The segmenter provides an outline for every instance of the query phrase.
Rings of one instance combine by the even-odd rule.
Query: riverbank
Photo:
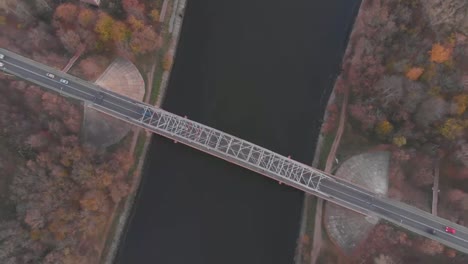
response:
[[[336,94],[343,93],[343,87],[350,88],[350,101],[347,110],[350,116],[345,124],[342,142],[337,155],[341,162],[355,155],[379,149],[389,151],[392,156],[389,172],[389,197],[440,215],[460,224],[467,224],[468,211],[462,205],[468,196],[466,186],[467,173],[466,142],[462,140],[467,134],[466,112],[468,99],[466,76],[466,52],[468,45],[468,20],[463,17],[467,9],[466,2],[455,0],[449,2],[435,1],[412,1],[411,3],[363,0],[343,60],[342,87],[335,87]],[[346,261],[359,263],[382,259],[398,262],[410,257],[429,263],[466,261],[466,257],[434,241],[410,234],[381,221],[351,256],[346,256]],[[329,102],[327,109],[329,114],[324,121],[322,132],[324,138],[332,138],[336,132],[338,107],[335,102]],[[335,246],[331,245],[322,251],[326,263],[332,263],[326,251],[336,251]],[[301,235],[299,241],[311,242],[306,235]],[[431,197],[440,198],[433,201],[432,211],[429,206]],[[441,166],[435,166],[436,177],[432,168],[441,160]],[[309,227],[313,221],[303,220]],[[317,148],[327,149],[328,143]],[[443,17],[443,26],[439,26]],[[339,262],[341,257],[333,259]],[[312,230],[306,227],[301,230]]]
[[[142,129],[138,128],[133,130],[136,135],[136,147],[134,148],[135,162],[133,174],[133,180],[130,193],[122,206],[116,209],[122,213],[114,213],[119,216],[113,219],[112,228],[107,239],[106,246],[101,263],[110,264],[114,263],[117,255],[122,238],[125,236],[125,228],[131,219],[132,208],[138,198],[140,187],[142,183],[142,174],[149,147],[153,134]],[[163,40],[164,43],[169,43],[168,51],[171,56],[170,60],[174,61],[175,57],[184,15],[186,0],[172,0],[172,3],[177,6],[171,8],[173,11],[168,22],[170,23],[164,26],[169,29],[170,33],[165,35],[170,37],[167,41]],[[154,63],[154,67],[150,70],[150,74],[146,80],[150,83],[147,86],[147,95],[145,98],[145,103],[153,103],[155,107],[161,107],[166,91],[172,65],[163,70],[162,79],[156,78],[157,83],[153,83],[156,72],[156,66],[163,68],[163,65],[157,65]],[[166,49],[163,49],[163,56],[167,56]],[[166,1],[164,10],[167,11],[168,2]],[[151,95],[156,94],[156,96]]]

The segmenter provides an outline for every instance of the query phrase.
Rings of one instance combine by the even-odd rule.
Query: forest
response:
[[[133,191],[134,167],[134,156],[125,140],[107,149],[96,149],[82,141],[81,135],[83,115],[83,107],[81,103],[44,90],[6,74],[0,74],[0,263],[99,263],[118,205]],[[105,1],[98,7],[77,1],[39,0],[25,1],[4,0],[0,2],[0,46],[61,70],[74,55],[80,58],[72,69],[73,74],[93,81],[117,55],[135,62],[161,47],[161,27],[159,16],[162,1],[125,0],[121,1]]]
[[[431,212],[433,188],[438,188],[437,215],[464,226],[468,224],[468,18],[468,3],[464,0],[364,0],[354,26],[342,67],[344,72],[338,77],[334,90],[336,98],[327,108],[327,117],[321,131],[327,136],[333,136],[337,128],[341,105],[347,92],[349,93],[348,114],[342,141],[338,155],[340,160],[367,151],[385,150],[391,152],[391,160],[389,170],[389,197]],[[444,255],[452,259],[450,263],[466,263],[466,256],[455,257],[458,253],[432,240],[414,237],[382,222],[373,230],[354,257],[358,263],[448,263]],[[376,255],[379,251],[382,256]]]

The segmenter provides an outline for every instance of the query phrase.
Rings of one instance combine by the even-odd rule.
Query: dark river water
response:
[[[312,161],[323,111],[339,68],[349,32],[359,5],[360,0],[328,0],[324,1],[304,0],[188,0],[178,51],[163,108],[232,134],[308,164]],[[303,196],[301,192],[244,169],[180,144],[155,136],[147,158],[139,196],[118,256],[117,263],[198,264],[292,264],[299,230]]]

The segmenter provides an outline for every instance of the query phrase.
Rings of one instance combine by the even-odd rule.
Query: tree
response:
[[[95,12],[91,10],[86,8],[82,8],[78,16],[78,23],[79,23],[81,27],[86,28],[91,27],[96,21],[96,16]]]
[[[354,118],[361,123],[361,130],[366,131],[374,127],[374,125],[377,121],[377,118],[375,114],[375,111],[372,105],[369,105],[361,103],[356,103],[358,104],[353,104],[349,105],[349,107],[350,115]]]
[[[461,163],[466,167],[468,167],[468,143],[466,142],[461,142],[463,143],[459,144],[459,148],[456,150],[454,154],[455,160]]]
[[[435,43],[432,47],[431,51],[429,53],[431,57],[430,60],[437,63],[442,63],[447,61],[450,60],[452,55],[453,49],[452,47],[446,47],[438,43]]]
[[[153,51],[159,46],[159,38],[158,36],[151,27],[145,26],[143,30],[135,32],[132,34],[130,42],[130,47],[132,51],[136,54],[143,54],[148,52]]]
[[[442,253],[444,250],[444,246],[438,242],[434,240],[430,239],[422,238],[424,239],[421,239],[417,246],[418,249],[425,254],[434,256],[434,255]]]
[[[130,32],[127,27],[123,22],[118,21],[116,22],[115,22],[112,28],[112,39],[116,42],[122,42],[128,39],[130,35]]]
[[[159,10],[155,9],[153,9],[150,13],[150,17],[152,18],[153,22],[159,22],[160,17],[160,13]]]
[[[112,30],[115,22],[112,17],[107,14],[103,12],[100,12],[99,15],[98,20],[95,27],[95,32],[99,34],[99,38],[103,41],[107,41],[111,39],[112,35]]]
[[[454,107],[453,112],[458,115],[462,115],[465,112],[468,105],[468,94],[460,94],[458,95],[453,97],[452,101],[453,109]]]
[[[404,93],[403,81],[404,81],[403,77],[399,76],[385,76],[376,83],[375,88],[378,97],[381,102],[383,107],[386,107],[392,104],[396,103],[403,97]]]
[[[83,210],[90,211],[94,211],[107,212],[109,209],[109,205],[108,200],[105,194],[102,190],[88,190],[83,196],[80,200],[80,204],[83,209]]]
[[[138,31],[143,29],[144,27],[144,23],[143,21],[138,19],[133,16],[130,16],[127,20],[127,21],[130,25],[130,26],[133,31]]]
[[[122,0],[122,5],[127,14],[128,15],[132,15],[138,18],[143,18],[144,8],[144,6],[137,0]]]
[[[392,141],[394,145],[399,146],[397,147],[402,147],[402,146],[406,145],[407,141],[406,143],[406,138],[403,136],[395,136]]]
[[[68,30],[64,32],[63,32],[59,30],[57,33],[58,36],[67,51],[71,53],[74,53],[78,48],[81,44],[81,40],[79,35],[74,31],[72,30]]]
[[[419,79],[419,77],[423,74],[424,70],[423,68],[419,67],[414,67],[407,71],[406,76],[409,80],[415,81]]]
[[[448,118],[439,128],[439,133],[447,139],[449,140],[453,140],[462,135],[464,129],[468,124],[468,122],[464,121],[464,120],[452,118]]]
[[[421,126],[426,127],[432,123],[441,119],[448,113],[448,106],[444,99],[439,97],[431,97],[425,101],[419,106],[415,115],[415,123]]]
[[[434,180],[433,167],[433,159],[430,157],[426,155],[417,155],[411,160],[410,164],[417,164],[417,166],[413,167],[413,169],[411,175],[411,179],[414,185],[419,187],[431,185],[432,184]]]
[[[75,23],[78,12],[78,9],[76,5],[69,3],[65,3],[58,6],[55,11],[54,16],[57,19],[63,21],[67,23]]]
[[[393,126],[389,121],[385,120],[380,122],[379,122],[376,127],[376,132],[378,136],[384,137],[390,134],[393,130]]]

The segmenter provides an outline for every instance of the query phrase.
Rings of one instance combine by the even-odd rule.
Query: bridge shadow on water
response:
[[[167,110],[240,137],[307,164],[311,164],[323,111],[343,54],[349,29],[354,19],[360,1],[340,0],[321,1],[299,0],[290,1],[244,0],[239,1],[217,0],[188,1],[180,41],[164,107]],[[147,158],[140,193],[117,259],[117,263],[208,264],[261,264],[292,263],[299,228],[302,200],[302,192],[277,183],[267,178],[180,144],[155,136]]]

